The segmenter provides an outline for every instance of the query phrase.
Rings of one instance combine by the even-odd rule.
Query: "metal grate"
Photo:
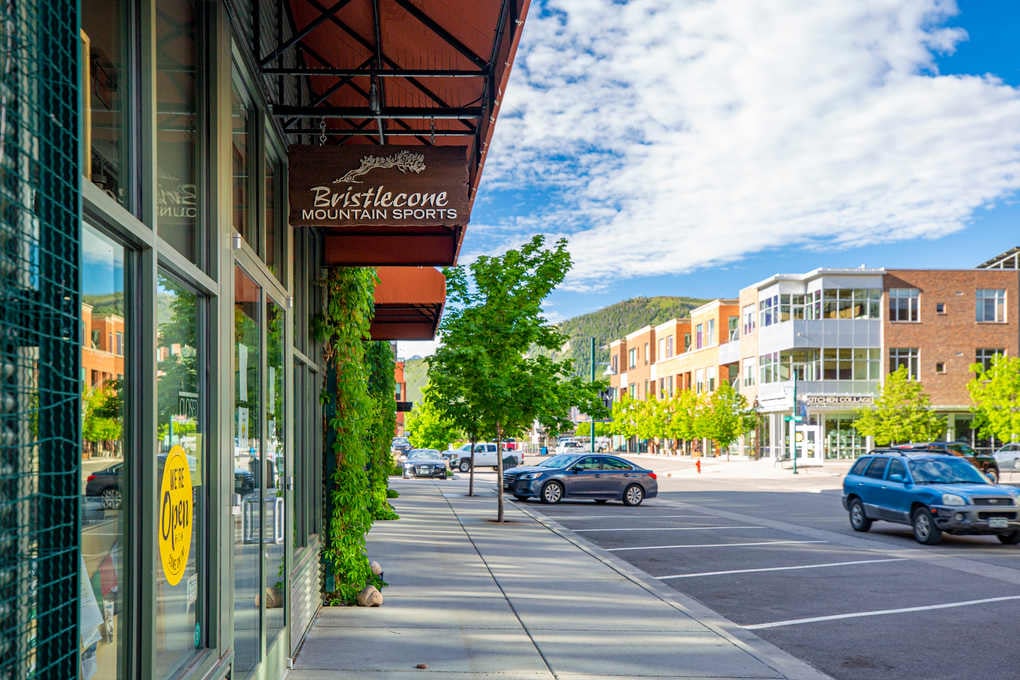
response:
[[[78,587],[79,417],[79,266],[78,31],[77,2],[65,0],[0,0],[0,678],[74,678],[78,670]]]

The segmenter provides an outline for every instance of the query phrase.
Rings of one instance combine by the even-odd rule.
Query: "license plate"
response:
[[[989,518],[988,523],[990,528],[1008,528],[1008,520],[1005,518]]]

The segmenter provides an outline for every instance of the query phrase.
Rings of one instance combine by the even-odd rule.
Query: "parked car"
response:
[[[1016,469],[1020,469],[1020,442],[1015,442],[1004,445],[993,453],[993,455],[999,468],[1011,470]]]
[[[927,451],[944,453],[953,455],[963,458],[972,464],[979,470],[991,478],[993,482],[998,482],[1000,475],[1000,468],[994,456],[989,454],[980,454],[967,444],[962,442],[948,442],[936,441],[930,442],[897,445],[893,448],[904,450],[915,451]]]
[[[559,454],[547,459],[536,465],[512,468],[504,472],[504,490],[522,501],[531,498],[538,498],[544,503],[555,504],[566,498],[586,498],[601,503],[611,500],[621,500],[624,504],[634,506],[640,505],[644,499],[657,497],[657,477],[653,471],[639,466],[621,457],[604,454]]]
[[[424,477],[445,479],[447,475],[447,463],[443,458],[438,450],[432,449],[412,449],[407,453],[403,466],[403,478],[418,477]]]
[[[412,447],[407,437],[397,436],[391,440],[391,453],[397,456],[406,454]]]
[[[993,534],[1004,544],[1020,544],[1020,489],[993,484],[971,464],[961,457],[932,451],[891,448],[873,451],[855,461],[843,481],[843,506],[848,511],[851,527],[856,531],[867,532],[876,519],[910,525],[916,540],[923,544],[935,544],[941,540],[943,534]]]
[[[497,444],[493,442],[479,442],[474,445],[474,467],[488,467],[497,468]],[[471,449],[471,443],[463,445],[458,451],[456,466],[461,472],[469,472],[472,466]],[[504,470],[518,465],[520,460],[516,453],[503,450],[503,464]]]
[[[556,444],[556,454],[567,453],[583,453],[588,450],[588,447],[575,439],[564,439],[564,440]]]
[[[249,495],[255,490],[256,484],[255,477],[253,473],[247,470],[241,469],[234,469],[234,493],[243,497]]]
[[[109,509],[119,509],[122,503],[121,476],[124,466],[124,462],[120,462],[92,473],[86,478],[85,496],[90,497],[96,497],[100,499],[104,508]]]

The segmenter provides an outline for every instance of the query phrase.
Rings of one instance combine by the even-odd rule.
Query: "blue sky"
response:
[[[634,296],[679,295],[709,298],[735,296],[740,288],[777,273],[803,272],[822,267],[969,268],[1020,243],[1020,4],[1015,0],[769,0],[636,0],[610,3],[587,0],[533,0],[462,250],[461,262],[518,245],[535,233],[567,238],[575,264],[565,284],[549,298],[545,311],[551,320],[570,318]]]

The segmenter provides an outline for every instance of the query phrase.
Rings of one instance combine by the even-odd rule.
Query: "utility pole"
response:
[[[595,381],[595,337],[590,337],[590,380],[593,384]],[[594,415],[590,415],[590,449],[591,453],[595,453],[595,422]]]

